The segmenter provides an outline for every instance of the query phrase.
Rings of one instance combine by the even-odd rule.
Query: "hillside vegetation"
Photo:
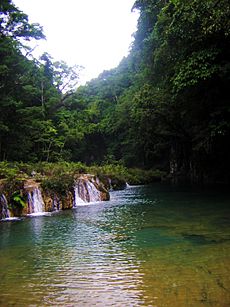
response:
[[[123,59],[117,68],[102,73],[99,77],[76,89],[80,66],[70,67],[63,62],[55,62],[50,55],[45,52],[39,61],[33,58],[25,42],[44,38],[41,26],[37,24],[30,24],[26,15],[14,6],[12,0],[3,0],[0,4],[0,160],[36,163],[45,162],[80,162],[89,165],[121,165],[125,168],[157,169],[170,173],[172,177],[186,177],[195,181],[230,182],[230,164],[229,153],[230,143],[230,114],[229,95],[230,73],[230,1],[222,0],[187,1],[183,0],[138,0],[134,2],[133,10],[139,10],[140,16],[129,55]]]

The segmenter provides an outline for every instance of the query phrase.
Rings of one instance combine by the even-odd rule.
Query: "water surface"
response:
[[[230,305],[229,269],[230,235],[229,215],[230,211],[230,195],[221,191],[176,187],[156,184],[151,186],[139,187],[132,187],[124,191],[112,192],[110,201],[78,207],[72,210],[55,213],[49,216],[28,217],[17,221],[0,222],[0,306],[159,306],[195,307],[204,306],[226,307]]]

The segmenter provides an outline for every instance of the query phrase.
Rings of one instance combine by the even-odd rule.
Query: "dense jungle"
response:
[[[225,0],[186,1],[182,0],[135,0],[132,10],[138,10],[139,16],[137,27],[129,53],[116,68],[104,72],[83,86],[78,86],[80,66],[69,67],[64,61],[54,61],[51,54],[45,53],[38,59],[34,58],[28,42],[45,38],[41,25],[29,23],[28,18],[11,0],[1,0],[0,5],[0,161],[36,163],[41,162],[80,162],[88,165],[119,164],[129,168],[156,169],[166,172],[172,177],[185,178],[197,182],[229,182],[230,166],[229,152],[230,112],[229,97],[230,61],[230,3]]]

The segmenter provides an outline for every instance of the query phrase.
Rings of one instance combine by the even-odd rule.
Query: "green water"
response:
[[[151,306],[196,307],[203,306],[230,307],[230,256],[230,226],[229,222],[230,206],[230,195],[220,191],[173,187],[162,185],[154,185],[145,187],[133,187],[124,191],[112,192],[111,201],[80,207],[46,216],[30,217],[17,221],[0,222],[0,306]]]

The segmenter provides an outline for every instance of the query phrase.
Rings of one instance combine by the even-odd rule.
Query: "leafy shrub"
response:
[[[25,208],[26,206],[26,201],[25,197],[22,193],[22,192],[18,190],[18,191],[13,192],[12,196],[11,194],[10,203],[11,207],[18,207]]]
[[[65,195],[67,191],[72,190],[73,188],[74,182],[74,178],[72,174],[70,174],[66,173],[68,174],[59,174],[59,176],[48,177],[44,179],[41,183],[41,187],[45,190],[48,190],[57,193],[61,195]]]
[[[7,162],[0,162],[0,179],[10,178],[8,177],[12,178],[16,176],[19,170],[16,163],[12,164],[11,164]]]

